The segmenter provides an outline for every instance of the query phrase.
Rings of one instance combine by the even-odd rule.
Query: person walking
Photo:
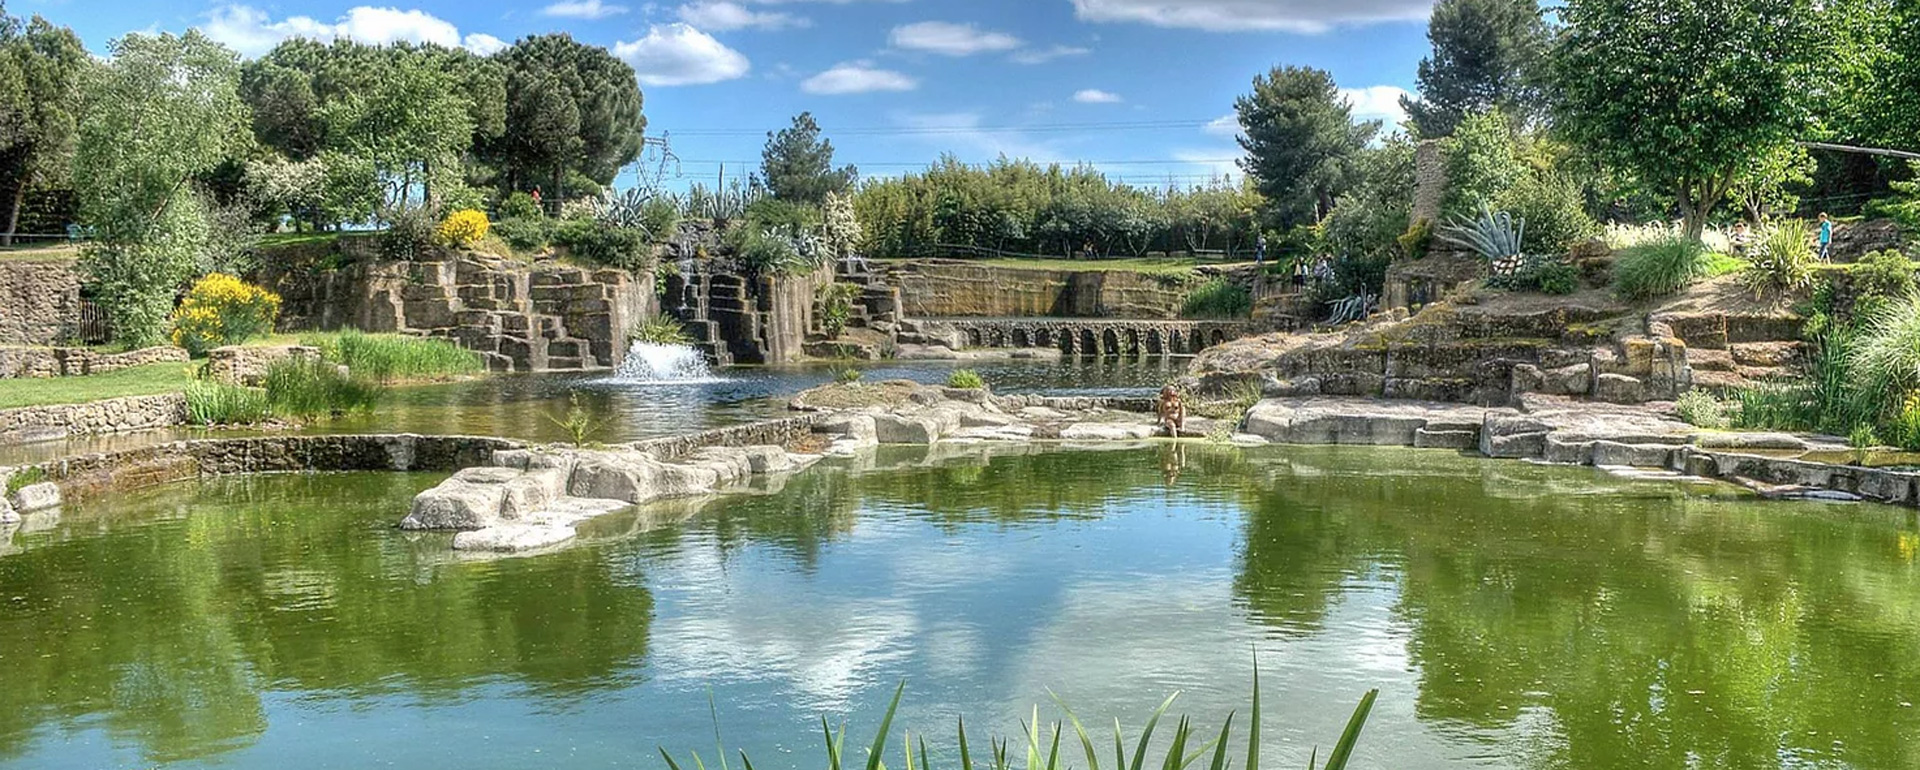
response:
[[[1817,253],[1821,262],[1830,261],[1830,253],[1833,231],[1831,219],[1826,212],[1821,212],[1818,217],[1819,224],[1817,242],[1818,249]]]
[[[1267,240],[1264,233],[1257,237],[1255,252],[1255,260],[1256,268],[1263,267],[1267,249]]]

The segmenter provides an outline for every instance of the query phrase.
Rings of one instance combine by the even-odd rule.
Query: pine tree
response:
[[[809,111],[794,117],[790,127],[777,133],[770,132],[763,153],[763,162],[760,179],[775,198],[786,201],[819,204],[824,202],[828,194],[847,192],[857,177],[857,169],[850,165],[835,169],[833,165],[833,148],[830,141],[820,138],[821,130]]]

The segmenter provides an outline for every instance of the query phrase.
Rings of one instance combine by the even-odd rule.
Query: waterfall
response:
[[[687,345],[669,345],[634,341],[618,369],[614,379],[619,382],[640,383],[696,383],[716,381],[704,356],[699,350]]]

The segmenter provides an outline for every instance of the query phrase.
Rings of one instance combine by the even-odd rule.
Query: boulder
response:
[[[936,421],[920,415],[904,415],[883,414],[872,417],[875,428],[875,436],[878,443],[885,444],[931,445],[940,438],[940,430]]]
[[[61,503],[61,495],[59,487],[54,482],[40,482],[23,487],[11,495],[10,502],[15,511],[22,514],[42,510],[57,508]]]
[[[1646,384],[1641,380],[1624,374],[1606,373],[1598,376],[1595,380],[1593,395],[1597,400],[1619,404],[1632,404],[1643,403],[1648,400]]]
[[[567,494],[573,497],[615,500],[631,503],[641,503],[655,498],[662,464],[648,456],[639,453],[596,451],[579,453],[567,487]]]
[[[416,496],[409,513],[399,524],[403,530],[471,530],[500,524],[507,493],[507,483],[525,475],[517,469],[494,467],[476,467],[462,470],[439,485]]]
[[[479,530],[459,532],[453,540],[453,550],[504,553],[517,553],[530,551],[562,543],[575,537],[577,533],[572,526],[532,524],[511,524],[494,526]]]
[[[1089,422],[1083,422],[1065,426],[1060,431],[1060,439],[1067,441],[1134,441],[1152,437],[1160,431],[1156,426],[1144,424]]]

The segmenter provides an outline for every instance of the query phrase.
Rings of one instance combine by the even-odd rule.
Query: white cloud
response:
[[[546,6],[540,12],[545,16],[584,19],[600,19],[629,12],[626,6],[604,3],[600,0],[562,0]]]
[[[1405,89],[1388,85],[1377,85],[1360,88],[1340,88],[1339,93],[1351,103],[1351,114],[1357,120],[1382,120],[1384,130],[1391,131],[1408,117],[1400,102],[1401,98],[1410,94]]]
[[[838,95],[890,91],[911,91],[918,87],[918,80],[899,72],[875,68],[872,62],[863,60],[838,64],[803,81],[801,88],[806,93],[820,95]]]
[[[1241,129],[1237,112],[1231,112],[1207,123],[1201,130],[1205,133],[1211,135],[1229,137],[1237,136]]]
[[[696,27],[719,31],[725,31],[750,28],[768,30],[810,26],[810,20],[785,13],[771,12],[756,12],[737,3],[723,0],[705,0],[680,6],[676,12],[680,20]]]
[[[1073,96],[1074,101],[1085,104],[1116,104],[1121,103],[1125,100],[1117,94],[1099,89],[1084,89],[1076,92]]]
[[[1042,49],[1028,49],[1015,52],[1008,59],[1019,64],[1032,65],[1043,64],[1056,59],[1090,54],[1092,50],[1087,48],[1063,45],[1056,45],[1050,48]]]
[[[683,22],[652,26],[645,37],[636,41],[615,43],[613,53],[633,67],[641,84],[653,86],[673,86],[707,84],[740,78],[749,72],[751,66],[747,57]]]
[[[452,47],[465,47],[479,53],[491,53],[506,45],[498,37],[477,33],[462,37],[455,25],[419,10],[360,6],[352,8],[333,23],[322,22],[308,16],[297,16],[275,21],[264,11],[246,5],[227,5],[212,10],[200,29],[210,37],[248,56],[262,55],[284,40],[297,37],[326,41],[348,39],[372,45],[388,45],[400,42],[424,43]]]
[[[950,56],[966,56],[984,52],[1005,51],[1018,48],[1023,44],[1018,38],[1008,34],[981,29],[974,25],[935,21],[927,21],[895,27],[891,32],[890,41],[896,48],[930,52]]]
[[[1072,0],[1078,19],[1094,22],[1135,22],[1164,27],[1189,28],[1223,32],[1246,31],[1277,31],[1314,34],[1325,32],[1336,26],[1393,21],[1420,21],[1428,18],[1433,0]]]

